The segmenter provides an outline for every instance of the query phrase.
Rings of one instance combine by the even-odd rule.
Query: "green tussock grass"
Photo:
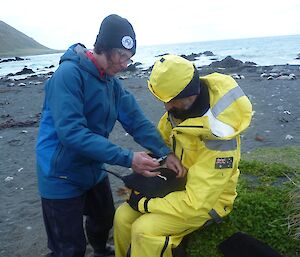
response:
[[[290,210],[288,218],[288,224],[291,236],[296,240],[300,241],[300,177],[299,172],[292,181],[294,184],[294,188],[290,192],[290,196],[289,205],[288,207]]]
[[[262,241],[270,246],[285,257],[291,257],[300,256],[300,189],[299,185],[300,165],[300,152],[299,148],[291,147],[292,148],[266,149],[261,149],[252,153],[240,162],[240,168],[241,174],[237,190],[239,195],[236,199],[232,213],[219,225],[213,224],[207,227],[194,232],[189,236],[187,252],[189,257],[220,257],[224,255],[218,250],[218,245],[237,231],[241,231]]]
[[[288,146],[290,147],[275,147],[277,148],[266,147],[258,149],[252,152],[242,154],[242,158],[244,160],[254,160],[266,163],[278,163],[286,165],[290,167],[300,167],[300,147],[292,146]]]

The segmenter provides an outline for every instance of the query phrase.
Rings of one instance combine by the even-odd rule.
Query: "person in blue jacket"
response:
[[[168,167],[176,171],[180,177],[186,172],[180,162],[165,144],[155,127],[144,115],[133,95],[123,88],[119,80],[113,76],[123,70],[132,62],[130,58],[136,53],[136,39],[134,29],[128,20],[117,15],[113,14],[106,17],[102,22],[92,51],[87,49],[80,43],[72,45],[61,58],[59,67],[45,84],[45,97],[36,148],[38,185],[41,198],[44,222],[48,239],[48,248],[52,251],[46,256],[59,257],[83,257],[86,249],[86,243],[85,232],[88,240],[94,250],[94,257],[107,256],[113,254],[113,248],[107,244],[108,236],[113,223],[113,218],[115,210],[110,186],[104,163],[131,168],[136,172],[145,176],[156,176],[158,172],[151,172],[159,167],[159,162],[151,157],[145,152],[135,152],[112,143],[109,139],[109,135],[118,120],[125,130],[133,137],[136,142],[158,157],[167,156],[166,163]],[[83,224],[85,215],[85,230]]]

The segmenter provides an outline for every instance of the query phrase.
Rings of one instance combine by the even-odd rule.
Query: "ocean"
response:
[[[189,55],[193,53],[197,54],[206,51],[210,51],[214,53],[213,59],[222,60],[227,56],[231,56],[244,62],[247,61],[255,62],[258,66],[273,65],[295,64],[300,65],[300,59],[296,59],[296,57],[300,56],[300,35],[291,35],[289,36],[282,36],[258,38],[238,39],[229,40],[207,41],[186,43],[144,46],[138,46],[136,55],[132,58],[134,62],[138,62],[142,63],[141,68],[149,68],[159,57],[157,56],[167,53],[182,55],[181,54]],[[53,71],[58,67],[59,59],[62,53],[57,54],[52,54],[22,57],[25,61],[17,61],[0,63],[0,78],[10,73],[15,73],[22,70],[25,66],[33,70],[38,74]],[[202,55],[195,61],[195,65],[198,67],[209,64],[214,61],[211,57]],[[54,68],[48,68],[53,64]]]

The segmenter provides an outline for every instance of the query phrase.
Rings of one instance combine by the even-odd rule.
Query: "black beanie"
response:
[[[136,39],[134,30],[130,22],[126,19],[119,16],[115,14],[111,14],[104,19],[101,24],[99,32],[97,36],[96,41],[94,45],[95,48],[101,48],[107,50],[115,48],[119,48],[124,49],[131,51],[134,56],[136,49]]]

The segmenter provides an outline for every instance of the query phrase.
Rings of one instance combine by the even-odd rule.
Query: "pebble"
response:
[[[269,76],[267,73],[262,73],[260,76],[260,77],[265,78]]]
[[[282,74],[276,73],[272,72],[274,73],[268,73],[270,74],[264,73],[263,73],[259,76],[262,78],[267,78],[267,80],[271,80],[275,79],[282,80],[295,80],[296,78],[295,74],[291,73],[292,74],[284,73],[280,73]]]
[[[255,136],[255,140],[261,142],[265,141],[265,138],[263,136],[256,134]]]
[[[285,139],[288,140],[292,140],[294,137],[290,135],[286,135]]]
[[[119,79],[122,80],[128,79],[128,77],[126,76],[119,76]]]
[[[5,182],[9,182],[9,181],[13,180],[13,177],[9,176],[4,179]]]
[[[245,76],[244,75],[236,74],[231,74],[231,77],[235,79],[245,79]]]

